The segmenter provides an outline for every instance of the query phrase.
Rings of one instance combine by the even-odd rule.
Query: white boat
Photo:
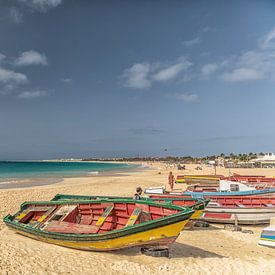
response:
[[[220,204],[219,202],[211,201],[205,209],[202,218],[203,220],[208,222],[225,223],[229,223],[234,224],[236,220],[238,224],[248,225],[269,224],[270,218],[275,217],[275,205],[271,204],[263,205],[259,206],[246,204],[242,203],[237,203],[233,205]]]
[[[144,193],[147,194],[163,194],[167,191],[166,190],[165,186],[161,186],[157,187],[150,187],[146,189],[145,189]]]

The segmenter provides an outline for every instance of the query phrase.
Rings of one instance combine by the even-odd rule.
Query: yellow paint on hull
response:
[[[197,220],[202,216],[203,212],[203,210],[195,210],[195,211],[190,218],[190,219],[186,225],[185,225],[184,229],[189,229],[193,228],[193,225],[195,222]]]
[[[190,218],[191,220],[195,220],[199,219],[202,215],[203,214],[203,210],[195,210],[195,211]]]
[[[275,240],[267,238],[260,238],[260,240],[266,241],[275,242]]]
[[[186,224],[189,221],[187,220],[168,225],[138,233],[117,238],[107,240],[99,241],[87,241],[87,242],[59,240],[52,239],[38,236],[15,229],[14,230],[18,233],[29,237],[38,240],[58,245],[77,249],[86,250],[98,251],[115,250],[135,246],[141,246],[147,244],[160,242],[163,240],[165,243],[165,239],[175,239]]]

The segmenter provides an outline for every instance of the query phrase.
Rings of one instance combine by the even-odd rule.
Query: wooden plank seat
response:
[[[100,227],[105,221],[106,219],[110,214],[114,208],[114,205],[109,205],[111,206],[107,206],[104,212],[101,217],[99,217],[96,223],[96,226]]]
[[[128,227],[126,226],[131,226],[135,224],[140,215],[142,211],[140,208],[135,208],[125,226]]]
[[[23,211],[17,216],[15,218],[16,222],[17,221],[23,222],[22,218],[26,219],[28,214],[31,214],[35,212],[40,213],[45,212],[45,215],[47,215],[55,209],[55,207],[49,206],[45,207],[30,207],[27,209]]]

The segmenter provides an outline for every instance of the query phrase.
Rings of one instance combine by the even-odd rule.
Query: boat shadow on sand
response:
[[[170,257],[173,258],[185,258],[189,257],[196,258],[223,258],[225,257],[216,253],[205,250],[198,247],[193,246],[176,242],[171,246],[169,250],[170,252]]]
[[[196,258],[224,258],[224,256],[205,250],[198,247],[193,246],[176,242],[169,249],[170,254],[170,258],[185,258],[189,257]],[[136,247],[134,248],[128,248],[111,252],[114,254],[124,256],[135,256],[141,254],[140,249],[141,248]]]

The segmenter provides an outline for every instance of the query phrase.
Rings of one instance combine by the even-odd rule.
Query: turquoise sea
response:
[[[0,161],[0,181],[12,180],[16,179],[37,178],[52,178],[73,177],[89,175],[95,175],[104,171],[118,170],[132,167],[134,167],[126,164],[116,163],[110,163],[88,162],[67,162],[39,161]]]

